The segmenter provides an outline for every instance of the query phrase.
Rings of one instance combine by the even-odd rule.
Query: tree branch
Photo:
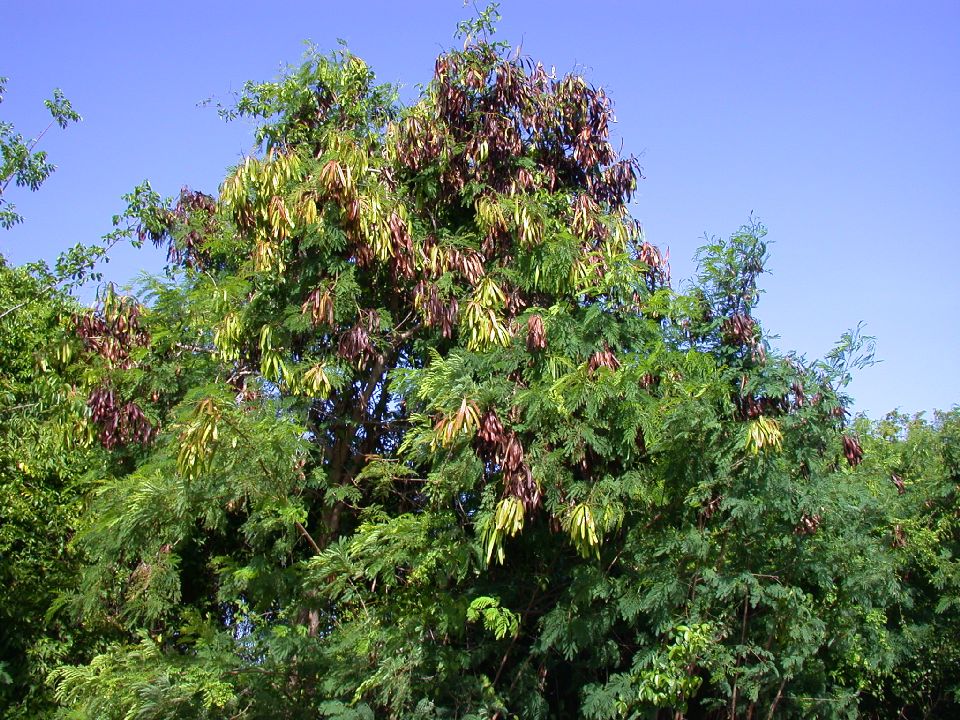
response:
[[[321,554],[322,550],[300,521],[295,521],[295,526],[313,549],[317,555]]]

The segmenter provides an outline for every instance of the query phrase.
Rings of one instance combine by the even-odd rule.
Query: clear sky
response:
[[[841,333],[862,321],[877,341],[879,364],[860,373],[851,388],[857,408],[876,418],[895,407],[908,412],[950,407],[960,401],[960,291],[957,232],[960,227],[960,1],[849,2],[841,0],[685,2],[541,2],[504,0],[498,36],[560,71],[580,70],[592,83],[605,86],[615,102],[624,151],[640,154],[645,176],[633,208],[651,242],[670,248],[676,282],[694,273],[693,254],[705,235],[729,235],[753,213],[769,227],[773,253],[758,315],[781,347],[815,358],[828,351]],[[88,2],[4,0],[0,22],[0,74],[10,77],[0,115],[28,135],[46,125],[42,100],[60,86],[85,118],[81,125],[47,135],[43,143],[60,169],[37,194],[10,192],[27,223],[0,236],[0,251],[16,263],[47,257],[79,241],[92,241],[110,229],[110,217],[123,208],[119,197],[146,178],[163,194],[174,194],[184,185],[214,193],[225,172],[250,146],[250,126],[222,123],[212,108],[197,105],[207,97],[226,102],[246,79],[271,80],[284,64],[297,64],[307,39],[332,50],[340,37],[386,81],[401,83],[408,98],[430,77],[437,52],[452,45],[456,22],[471,13],[459,0],[314,2]],[[105,268],[108,279],[126,280],[142,269],[159,270],[163,261],[157,252],[124,250]]]

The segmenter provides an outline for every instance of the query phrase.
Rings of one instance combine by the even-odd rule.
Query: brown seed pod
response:
[[[743,314],[737,314],[730,318],[725,319],[722,324],[723,342],[729,345],[740,346],[755,346],[757,342],[756,333],[756,323],[749,315]]]
[[[844,422],[849,415],[849,411],[842,406],[838,405],[830,411],[831,416],[843,422]]]
[[[334,306],[332,293],[329,288],[322,288],[318,287],[310,292],[301,307],[303,313],[310,315],[314,326],[325,324],[332,327],[334,320]]]
[[[891,480],[897,489],[898,495],[903,495],[906,491],[904,482],[901,476],[895,473],[891,474]]]
[[[498,446],[504,441],[504,429],[495,410],[492,409],[485,412],[481,418],[479,429],[477,435],[478,439],[484,443],[491,446]]]
[[[716,495],[703,505],[700,512],[701,517],[705,520],[709,520],[712,516],[719,508],[723,500],[723,495]]]
[[[806,401],[806,397],[802,385],[798,382],[793,383],[791,388],[793,392],[795,400],[795,406],[798,408],[803,407]]]
[[[907,542],[905,532],[900,524],[895,524],[892,531],[893,538],[891,543],[891,547],[896,548],[902,548],[906,546]]]
[[[547,343],[544,325],[542,317],[538,314],[534,314],[529,317],[527,323],[528,334],[527,335],[527,348],[529,352],[536,352],[546,348]]]
[[[498,460],[505,470],[511,472],[517,471],[524,463],[524,453],[522,445],[517,435],[513,431],[509,431],[501,445],[498,455]]]
[[[373,354],[373,348],[366,328],[358,324],[342,335],[339,342],[338,349],[338,354],[343,358],[353,362],[364,362]]]
[[[539,487],[533,478],[530,469],[525,463],[521,463],[518,467],[504,470],[504,484],[505,494],[519,498],[523,504],[526,512],[531,512],[539,507],[541,500],[541,495]]]
[[[802,516],[800,521],[794,529],[794,533],[800,535],[809,535],[815,533],[818,529],[822,521],[820,514],[809,515],[805,512]]]
[[[741,418],[748,419],[755,419],[764,414],[762,401],[750,394],[745,396],[736,396],[734,399],[740,414]]]
[[[595,352],[590,358],[588,362],[588,368],[591,375],[600,367],[606,367],[614,371],[620,368],[620,362],[607,345],[604,350]]]
[[[156,430],[138,405],[132,401],[120,406],[115,391],[107,385],[100,385],[92,390],[87,403],[92,421],[99,429],[98,439],[107,450],[135,443],[144,445],[150,442],[156,434]]]
[[[850,466],[854,467],[861,462],[864,454],[861,445],[857,439],[848,435],[844,435],[842,439],[844,454]]]
[[[143,312],[139,304],[131,298],[117,295],[110,292],[95,309],[73,315],[72,321],[74,333],[81,339],[85,349],[101,356],[111,365],[122,368],[132,367],[131,353],[135,348],[149,345],[150,335],[140,321]]]

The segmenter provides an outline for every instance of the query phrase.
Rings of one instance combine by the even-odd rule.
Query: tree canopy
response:
[[[129,296],[109,287],[90,311],[61,305],[44,350],[17,352],[26,384],[35,372],[57,384],[56,412],[36,422],[62,445],[30,452],[79,464],[58,472],[84,477],[85,509],[66,518],[73,564],[52,611],[98,633],[49,673],[54,702],[73,718],[524,718],[757,717],[944,716],[957,707],[958,541],[959,415],[850,422],[844,390],[854,370],[871,359],[870,342],[851,332],[820,362],[775,351],[754,313],[767,252],[764,227],[755,221],[700,250],[700,274],[683,289],[672,288],[668,261],[629,214],[641,166],[615,149],[611,99],[579,75],[559,76],[493,39],[493,9],[460,26],[463,47],[438,56],[432,79],[408,106],[348,50],[309,54],[302,65],[273,82],[249,83],[224,116],[255,119],[258,150],[228,171],[216,196],[187,188],[169,202],[140,186],[125,217],[135,240],[167,247],[168,270]]]

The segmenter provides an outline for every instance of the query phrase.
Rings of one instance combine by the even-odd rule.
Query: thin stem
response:
[[[322,550],[304,526],[299,521],[295,521],[295,525],[298,530],[311,546],[317,555],[321,555]]]
[[[767,714],[767,720],[772,720],[777,706],[782,697],[783,691],[788,678],[784,677],[779,686],[778,690]]]

